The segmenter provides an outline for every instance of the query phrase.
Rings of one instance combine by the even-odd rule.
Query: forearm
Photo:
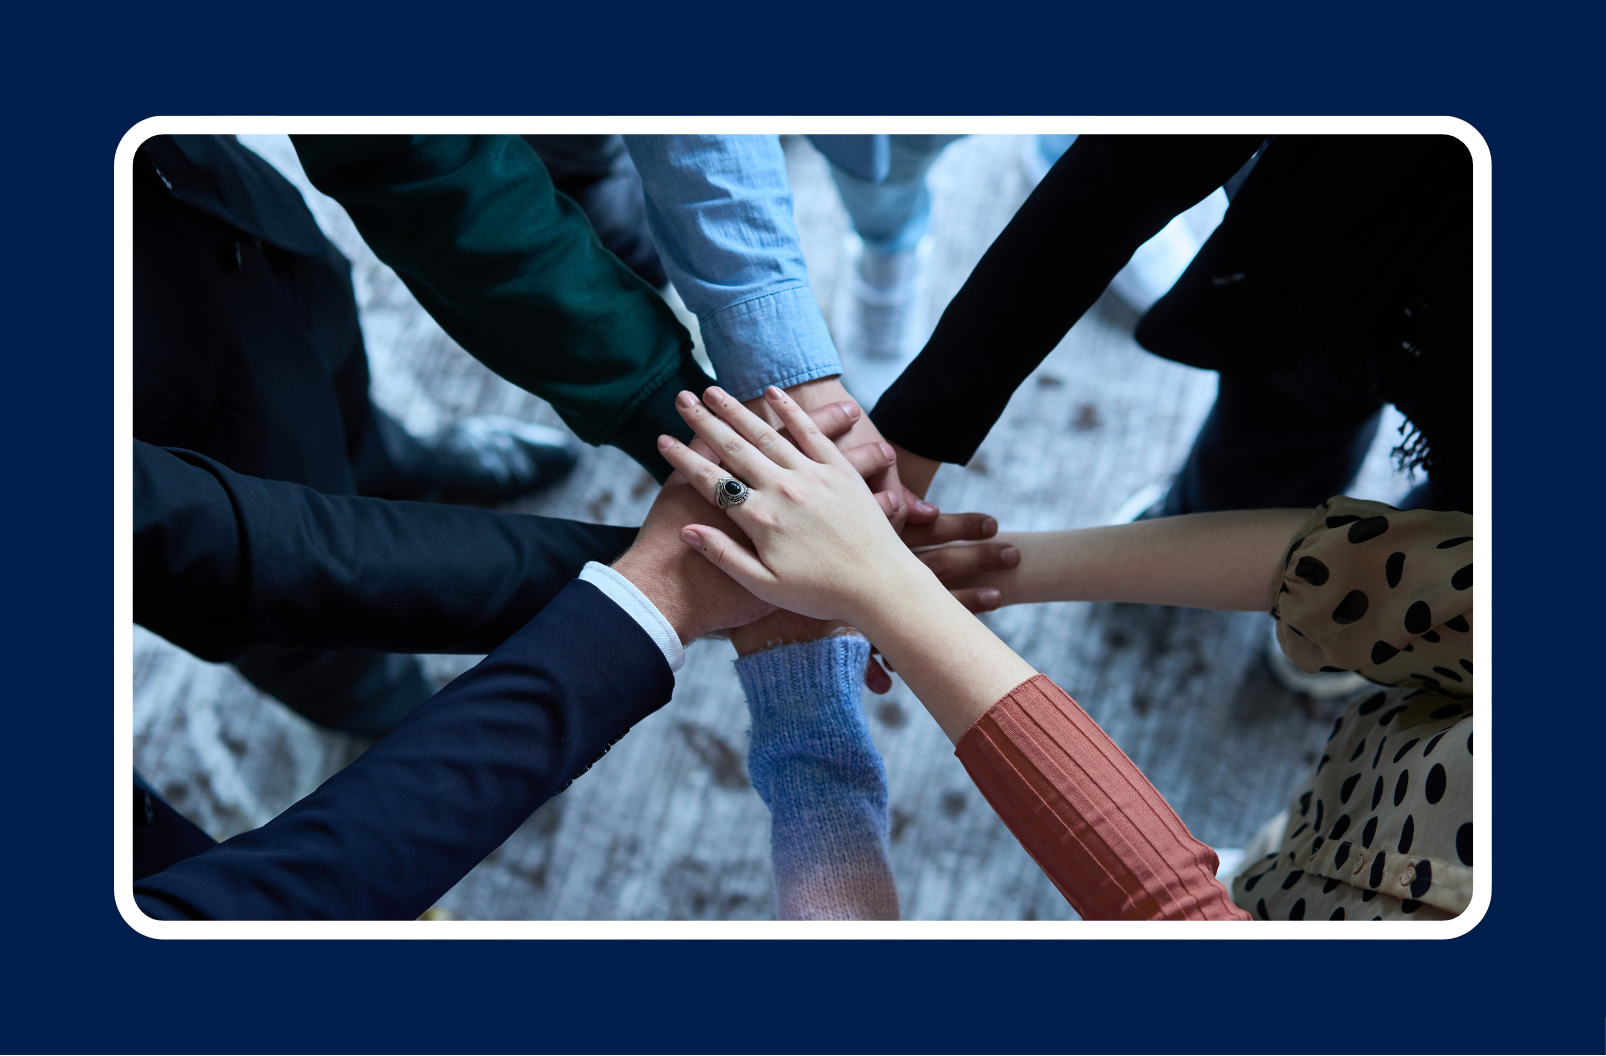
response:
[[[747,699],[752,722],[749,770],[755,788],[772,813],[771,841],[780,919],[898,919],[898,903],[888,858],[888,793],[884,768],[872,740],[861,708],[859,682],[870,648],[864,638],[852,633],[766,650],[740,658],[736,665]]]
[[[673,395],[686,386],[699,391],[708,381],[690,359],[691,339],[665,303],[599,243],[577,205],[555,192],[542,164],[527,144],[512,136],[296,136],[294,142],[311,182],[341,203],[379,258],[395,269],[420,302],[460,345],[502,376],[547,400],[583,441],[619,445],[661,479],[668,473],[652,446],[658,434],[689,435],[673,410]]]
[[[962,606],[934,575],[911,555],[900,561],[882,589],[867,593],[865,608],[852,616],[852,623],[867,634],[952,741],[957,744],[972,724],[1012,688],[1038,673]]]
[[[298,484],[247,477],[193,452],[163,449],[136,441],[134,455],[134,619],[203,658],[218,659],[245,645],[363,648],[399,652],[488,652],[517,631],[557,595],[589,560],[608,561],[631,544],[637,530],[453,506],[323,494]]]
[[[781,148],[775,136],[660,135],[624,137],[642,179],[649,225],[669,276],[699,321],[704,346],[723,387],[741,400],[755,399],[768,384],[786,388],[841,373],[840,361],[811,290],[793,216],[792,195]]]
[[[1238,611],[1262,611],[1268,607],[1268,587],[1294,534],[1309,515],[1309,510],[1255,510],[1198,514],[1119,525],[1051,532],[1000,533],[992,542],[1019,548],[1021,561],[1014,569],[964,577],[950,582],[953,587],[996,587],[1003,594],[1003,605],[1057,601],[1116,601]]]

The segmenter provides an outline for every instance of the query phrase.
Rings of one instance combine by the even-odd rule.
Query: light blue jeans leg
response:
[[[878,184],[854,177],[836,165],[831,166],[832,175],[856,233],[862,238],[868,251],[875,254],[893,254],[913,249],[929,230],[930,196],[926,181],[927,172],[945,147],[961,136],[953,135],[891,135],[890,140],[890,171],[887,180]]]

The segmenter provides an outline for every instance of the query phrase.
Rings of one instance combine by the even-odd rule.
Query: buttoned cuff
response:
[[[840,360],[811,289],[804,285],[746,300],[725,308],[700,321],[701,335],[721,386],[741,402],[757,398],[769,384],[783,388],[842,373]]]
[[[610,567],[591,560],[585,565],[578,578],[594,586],[624,610],[649,636],[662,653],[672,673],[677,672],[685,663],[685,650],[675,629],[645,594],[625,577]]]

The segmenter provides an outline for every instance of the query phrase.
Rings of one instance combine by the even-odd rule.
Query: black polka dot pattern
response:
[[[1314,586],[1320,587],[1326,583],[1330,574],[1325,564],[1313,557],[1306,556],[1300,558],[1295,568],[1295,575]]]
[[[1444,796],[1446,789],[1447,777],[1445,769],[1442,764],[1435,764],[1428,775],[1424,787],[1424,796],[1430,804],[1438,804]]]
[[[1349,912],[1360,902],[1376,902],[1375,919],[1445,919],[1464,909],[1471,895],[1470,736],[1463,730],[1468,756],[1449,749],[1458,742],[1449,735],[1471,715],[1471,521],[1467,515],[1398,510],[1339,496],[1324,504],[1286,555],[1272,615],[1286,626],[1277,633],[1287,655],[1304,671],[1354,671],[1388,692],[1360,693],[1332,725],[1327,747],[1314,759],[1316,775],[1290,806],[1296,814],[1266,868],[1273,879],[1259,885],[1260,903],[1247,891],[1260,876],[1244,869],[1231,887],[1256,919],[1374,919]]]
[[[1368,608],[1369,602],[1365,593],[1359,590],[1351,590],[1333,611],[1331,617],[1334,622],[1343,625],[1353,624],[1364,616]]]
[[[1359,544],[1375,538],[1387,532],[1389,528],[1389,520],[1383,516],[1376,516],[1356,521],[1350,527],[1347,534],[1348,541],[1352,544]]]

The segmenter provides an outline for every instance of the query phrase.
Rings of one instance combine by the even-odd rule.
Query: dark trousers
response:
[[[1364,377],[1301,373],[1221,372],[1217,398],[1163,504],[1160,516],[1239,509],[1313,507],[1347,490],[1355,479],[1377,435],[1383,404]],[[1465,473],[1443,472],[1429,475],[1402,500],[1402,507],[1471,511],[1471,482]]]
[[[1383,402],[1362,382],[1310,374],[1263,374],[1224,372],[1220,376],[1218,397],[1165,501],[1162,515],[1241,509],[1313,507],[1344,490],[1354,481],[1378,430]]]

